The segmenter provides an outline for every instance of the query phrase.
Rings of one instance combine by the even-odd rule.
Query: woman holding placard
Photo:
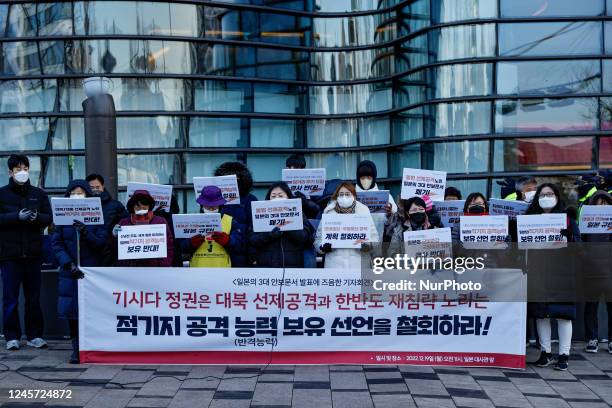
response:
[[[168,224],[164,218],[155,215],[153,212],[155,205],[155,200],[147,190],[136,190],[127,203],[127,209],[130,216],[123,219],[114,227],[112,232],[114,237],[117,237],[122,227],[127,226],[150,225],[160,224],[166,226],[166,256],[161,258],[136,259],[118,260],[117,266],[138,267],[172,267],[174,247],[173,240],[173,234]]]
[[[427,203],[420,197],[415,196],[409,199],[400,201],[400,206],[398,212],[388,219],[385,225],[383,242],[388,242],[392,245],[400,244],[403,248],[404,236],[404,232],[409,231],[417,231],[437,228],[430,221],[427,212]]]
[[[314,229],[303,213],[303,230],[281,231],[278,226],[269,232],[254,232],[250,228],[248,236],[249,248],[250,248],[257,267],[269,267],[278,268],[283,267],[300,268],[304,268],[304,251],[307,249],[312,249],[314,238]],[[278,200],[291,199],[295,198],[287,184],[282,181],[271,186],[266,195],[266,200]]]
[[[554,303],[531,303],[527,306],[535,317],[541,350],[540,358],[534,363],[539,367],[544,367],[555,363],[555,370],[567,370],[572,336],[572,326],[576,313],[575,302],[564,302]],[[528,273],[537,275],[531,277],[530,282],[542,282],[545,296],[573,288],[575,283],[572,279],[564,279],[563,273],[570,277],[573,272],[572,263],[573,257],[567,255],[564,248],[553,250],[528,250],[527,265]],[[558,189],[554,184],[544,183],[538,187],[533,200],[526,213],[528,215],[539,215],[559,213],[565,214],[565,208]],[[561,230],[560,234],[566,237],[568,242],[580,241],[580,235],[576,224],[571,218],[567,216],[566,228]],[[558,328],[559,346],[559,356],[556,363],[552,356],[551,341],[551,319],[556,319]]]
[[[104,250],[108,236],[108,229],[103,225],[88,225],[75,221],[73,225],[63,225],[55,226],[52,236],[52,248],[58,263],[60,266],[58,288],[58,318],[68,319],[73,350],[69,363],[79,364],[78,325],[78,290],[77,279],[83,278],[83,273],[79,270],[79,266],[93,267],[104,265]],[[65,196],[72,198],[82,198],[93,197],[88,183],[84,180],[74,180],[69,184]],[[80,252],[80,261],[76,258]]]
[[[357,195],[353,183],[343,182],[338,185],[329,203],[324,210],[322,220],[317,230],[315,240],[315,247],[319,253],[325,255],[324,268],[338,268],[351,269],[362,268],[361,258],[364,253],[372,252],[371,242],[378,242],[378,234],[369,210],[367,206],[357,201]],[[326,214],[363,215],[367,215],[369,219],[368,224],[370,237],[369,242],[362,243],[360,247],[352,248],[334,248],[333,244],[329,242],[325,242],[325,237],[323,233],[323,229]],[[350,225],[351,218],[347,217],[346,222]]]
[[[182,246],[186,253],[193,253],[190,263],[190,267],[232,267],[231,257],[233,253],[245,252],[244,244],[245,240],[243,231],[240,224],[231,216],[224,213],[223,206],[227,203],[219,187],[215,186],[205,186],[196,201],[200,206],[201,213],[216,214],[221,214],[221,230],[210,233],[205,236],[201,235],[197,235],[188,240],[185,240]]]

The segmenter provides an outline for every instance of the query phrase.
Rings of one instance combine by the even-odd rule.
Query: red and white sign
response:
[[[459,293],[456,301],[437,301],[409,298],[410,293],[384,294],[379,292],[363,293],[361,270],[311,269],[289,269],[191,268],[187,274],[183,268],[82,268],[86,278],[78,281],[80,355],[81,363],[123,364],[268,364],[392,364],[525,368],[525,339],[526,304],[522,302],[490,302],[474,293]],[[521,270],[503,270],[504,287],[514,286],[521,294],[527,290]]]

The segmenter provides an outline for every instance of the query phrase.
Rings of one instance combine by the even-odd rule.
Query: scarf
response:
[[[334,210],[335,210],[336,213],[341,214],[351,214],[355,213],[356,201],[357,200],[354,200],[352,205],[351,206],[346,208],[340,207],[337,201],[336,201]]]
[[[145,215],[141,215],[131,214],[131,221],[133,225],[142,225],[149,224],[152,219],[154,215],[152,211],[150,211]]]

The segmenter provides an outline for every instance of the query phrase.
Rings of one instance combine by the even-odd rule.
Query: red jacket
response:
[[[166,225],[167,249],[167,256],[164,258],[140,259],[132,260],[117,260],[117,266],[138,267],[171,267],[173,258],[174,247],[173,242],[173,234],[168,225],[165,219],[159,216],[154,216],[148,224],[162,224]],[[125,217],[119,223],[120,226],[130,226],[134,225],[132,222],[131,217]],[[116,238],[115,240],[115,247],[116,245]]]

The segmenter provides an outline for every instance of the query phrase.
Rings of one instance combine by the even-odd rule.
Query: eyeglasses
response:
[[[553,198],[557,196],[555,194],[551,192],[552,193],[540,193],[540,197]]]
[[[352,194],[350,193],[340,193],[339,192],[338,197],[352,197]]]

